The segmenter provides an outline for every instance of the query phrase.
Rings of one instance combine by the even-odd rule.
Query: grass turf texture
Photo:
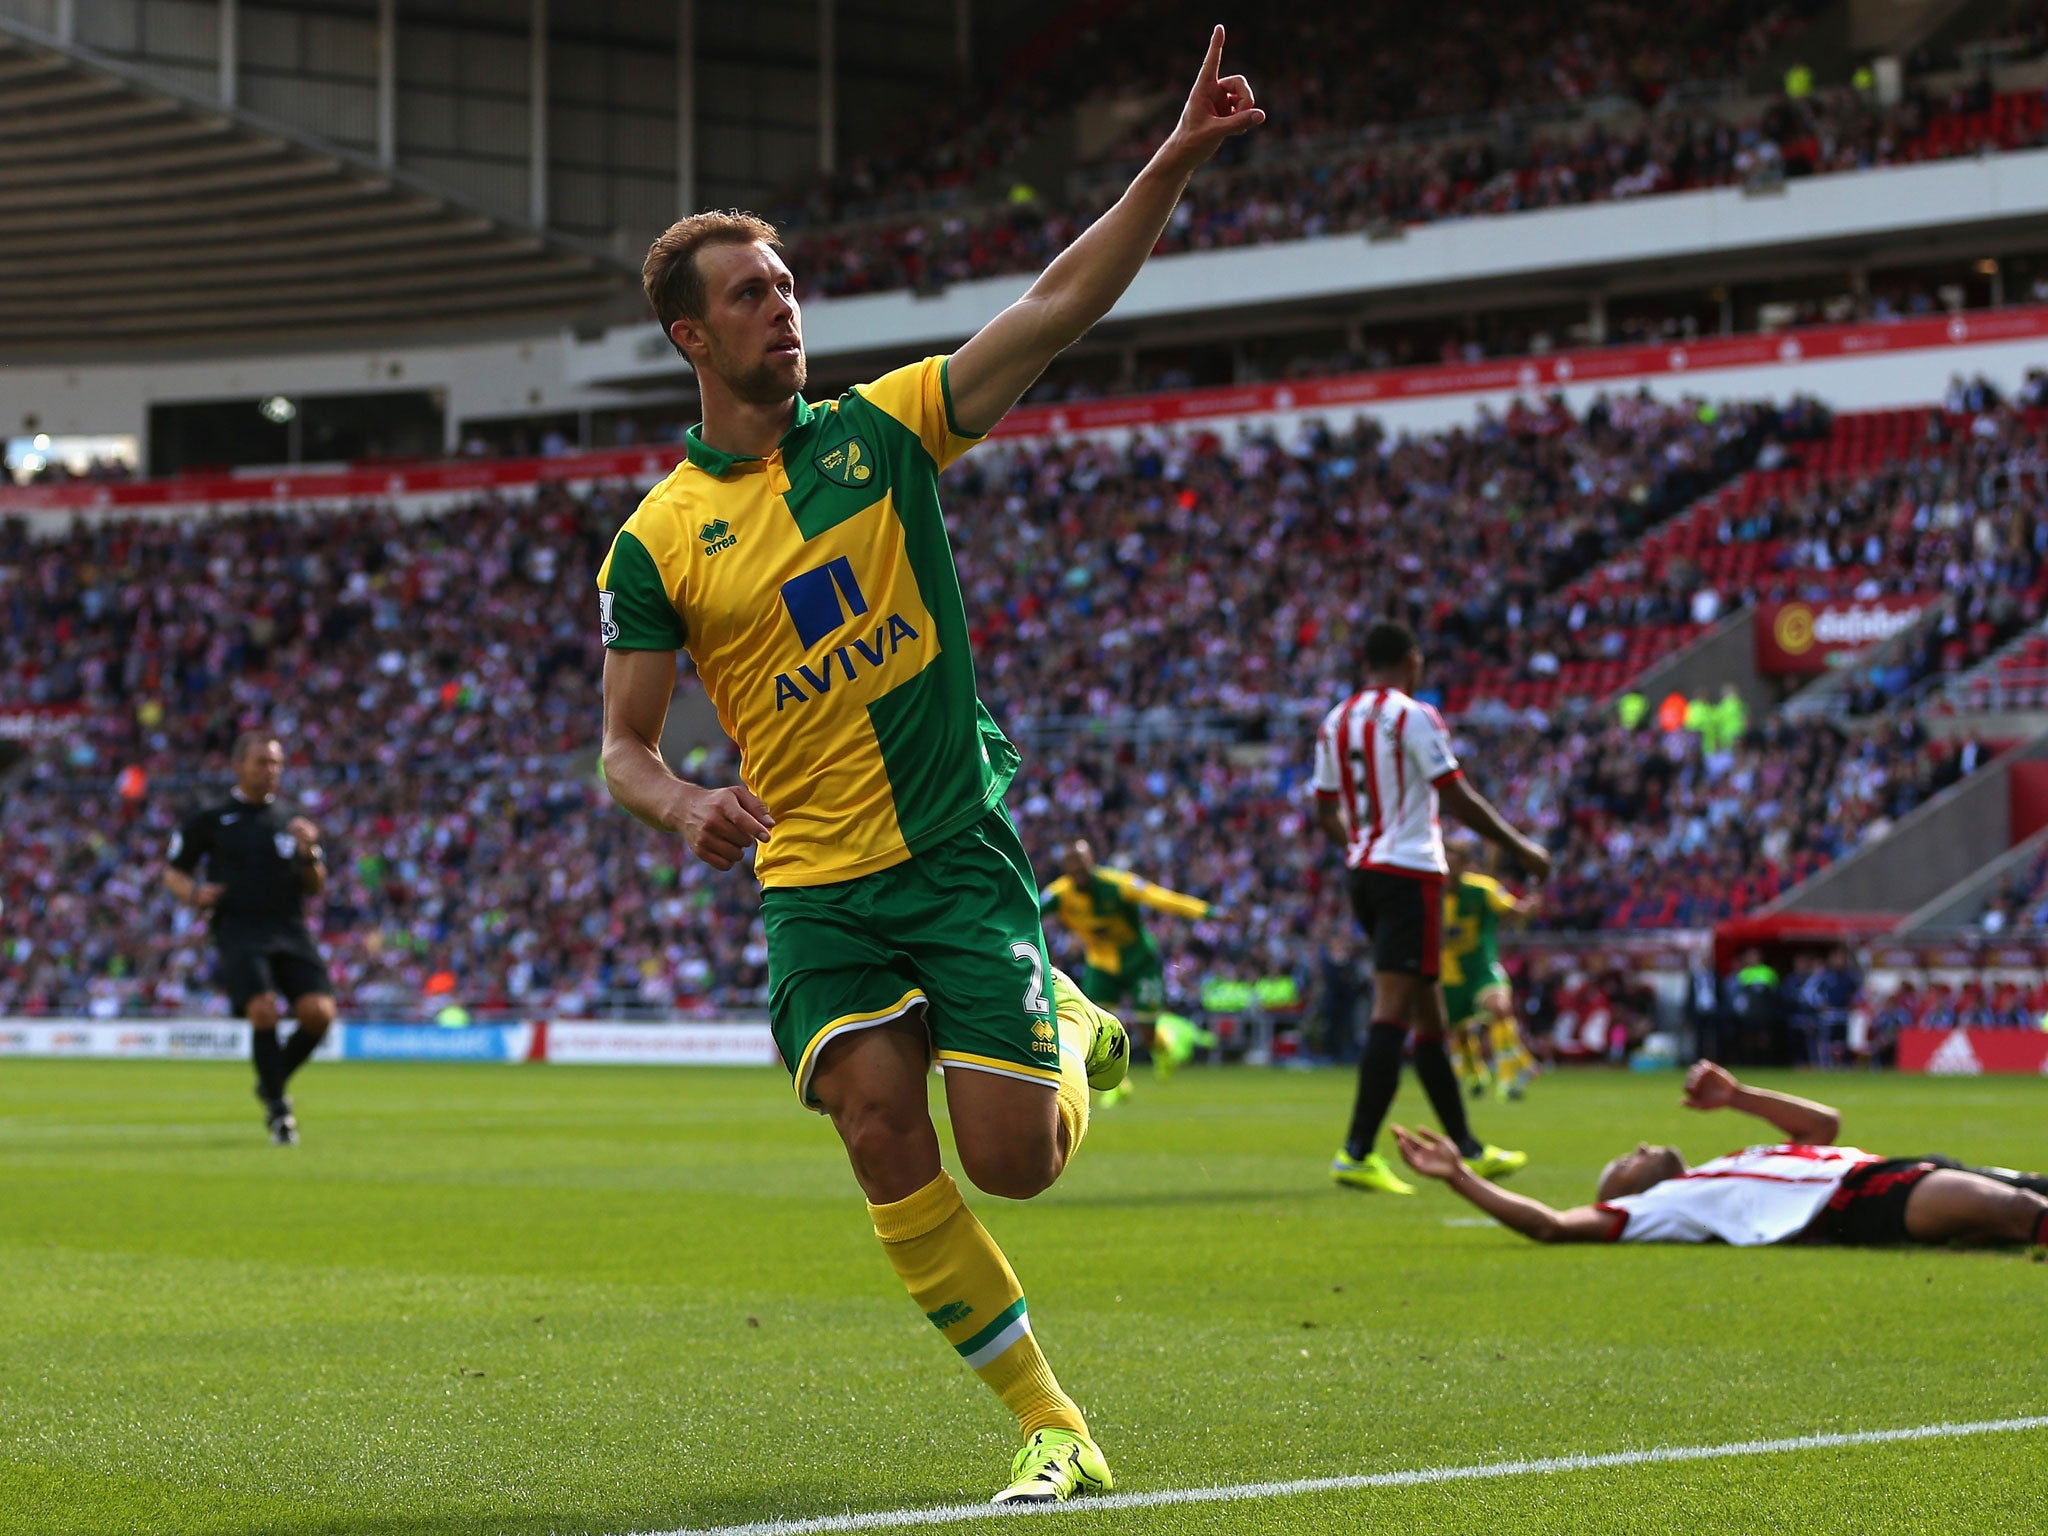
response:
[[[316,1065],[297,1084],[306,1144],[269,1148],[238,1066],[11,1061],[0,1066],[0,1531],[48,1533],[617,1533],[985,1500],[1014,1448],[1008,1417],[914,1311],[881,1258],[828,1125],[795,1109],[781,1076],[756,1071]],[[2042,1332],[2048,1268],[2023,1256],[1901,1251],[1542,1248],[1490,1226],[1437,1186],[1408,1201],[1334,1190],[1323,1171],[1349,1107],[1348,1073],[1190,1072],[1105,1113],[1068,1177],[1028,1206],[969,1195],[1023,1277],[1041,1340],[1133,1492],[2048,1413]],[[2007,1531],[2037,1527],[2048,1432],[1231,1504],[1063,1514],[1075,1531]],[[1644,1135],[1708,1156],[1769,1134],[1739,1117],[1679,1111],[1676,1077],[1583,1072],[1541,1081],[1525,1103],[1478,1110],[1481,1133],[1534,1155],[1517,1187],[1561,1205],[1580,1202],[1605,1158]],[[1846,1110],[1845,1139],[1892,1154],[1944,1150],[1971,1160],[2048,1165],[2048,1082],[1835,1076],[1795,1081]],[[1411,1084],[1396,1117],[1424,1112]]]

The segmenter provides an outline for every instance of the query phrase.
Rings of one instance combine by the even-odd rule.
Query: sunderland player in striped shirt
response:
[[[1782,1143],[1753,1146],[1692,1168],[1675,1147],[1644,1144],[1610,1162],[1600,1176],[1593,1204],[1561,1212],[1534,1200],[1501,1190],[1467,1168],[1449,1142],[1426,1129],[1393,1128],[1403,1156],[1417,1172],[1442,1182],[1505,1225],[1538,1241],[1719,1242],[1746,1247],[1800,1241],[1866,1246],[1906,1244],[2048,1245],[2048,1175],[1965,1165],[1941,1155],[1893,1159],[1833,1143],[1842,1126],[1839,1111],[1815,1101],[1747,1086],[1717,1064],[1702,1060],[1689,1071],[1682,1103],[1694,1110],[1738,1109],[1768,1122],[1786,1139]]]
[[[951,356],[908,365],[832,400],[808,401],[800,309],[772,227],[746,214],[686,217],[655,242],[643,269],[650,307],[699,378],[704,421],[689,432],[685,459],[626,522],[599,574],[606,782],[621,805],[724,870],[753,850],[769,954],[771,1027],[801,1104],[827,1114],[842,1138],[882,1248],[921,1312],[1016,1416],[1024,1439],[998,1503],[1044,1503],[1111,1486],[1109,1466],[1039,1348],[1016,1276],[942,1167],[925,1084],[930,1060],[940,1062],[960,1164],[983,1191],[1021,1200],[1047,1189],[1081,1145],[1092,1086],[1114,1088],[1128,1065],[1124,1030],[1047,964],[1034,872],[1002,802],[1019,757],[977,698],[966,614],[938,496],[938,473],[988,433],[1052,360],[1106,313],[1142,267],[1191,175],[1228,138],[1264,120],[1242,76],[1221,77],[1219,26],[1178,124],[1124,195],[1012,304]],[[740,785],[700,787],[674,776],[657,746],[684,649],[741,754]]]
[[[1332,1162],[1332,1179],[1347,1187],[1410,1195],[1415,1187],[1394,1173],[1374,1144],[1397,1091],[1405,1047],[1411,1039],[1416,1072],[1445,1131],[1462,1156],[1482,1175],[1507,1175],[1527,1163],[1526,1154],[1483,1143],[1472,1134],[1446,1044],[1448,1021],[1440,982],[1443,904],[1447,865],[1439,817],[1440,805],[1481,836],[1499,845],[1536,880],[1549,873],[1548,852],[1508,824],[1464,779],[1442,717],[1416,697],[1425,662],[1413,631],[1396,622],[1373,624],[1365,640],[1368,685],[1331,710],[1318,732],[1314,785],[1319,826],[1344,849],[1352,910],[1373,944],[1374,998],[1372,1019],[1360,1061],[1355,1104],[1347,1140]]]

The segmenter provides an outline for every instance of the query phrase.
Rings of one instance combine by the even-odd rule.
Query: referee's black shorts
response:
[[[256,940],[222,945],[216,965],[216,980],[227,995],[233,1016],[243,1017],[252,999],[268,993],[282,994],[288,1006],[307,994],[333,994],[332,978],[315,945],[309,939],[283,937],[273,940]]]
[[[1347,878],[1355,918],[1373,943],[1373,967],[1376,971],[1414,976],[1429,982],[1440,977],[1443,877],[1422,872],[1408,873],[1377,869],[1351,869]]]

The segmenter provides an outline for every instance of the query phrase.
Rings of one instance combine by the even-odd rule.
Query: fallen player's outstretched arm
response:
[[[1703,1059],[1690,1069],[1685,1084],[1684,1107],[1702,1110],[1734,1108],[1764,1119],[1782,1133],[1790,1143],[1808,1145],[1832,1145],[1841,1130],[1840,1112],[1829,1106],[1792,1095],[1743,1085],[1726,1069]]]
[[[1544,1243],[1607,1241],[1616,1230],[1617,1216],[1589,1205],[1560,1212],[1532,1198],[1511,1194],[1472,1172],[1464,1163],[1455,1145],[1442,1135],[1423,1126],[1411,1130],[1395,1124],[1391,1129],[1404,1160],[1419,1174],[1445,1182],[1450,1188],[1497,1220],[1528,1237]]]

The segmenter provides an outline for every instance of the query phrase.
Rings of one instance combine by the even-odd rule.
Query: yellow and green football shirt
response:
[[[1155,884],[1129,872],[1096,865],[1089,879],[1079,881],[1064,873],[1040,893],[1041,911],[1054,914],[1084,945],[1085,964],[1098,971],[1122,973],[1128,959],[1156,961],[1156,948],[1142,921],[1140,907],[1148,907],[1176,916],[1198,920],[1211,910],[1207,902]]]
[[[1497,927],[1499,915],[1517,910],[1517,901],[1499,882],[1485,875],[1470,871],[1444,887],[1440,979],[1445,987],[1488,984],[1499,970]]]
[[[777,823],[755,858],[763,886],[807,886],[847,880],[895,865],[968,827],[1002,798],[1019,758],[978,699],[962,595],[938,496],[938,473],[978,441],[954,429],[943,358],[927,358],[824,403],[797,400],[793,423],[773,454],[756,459],[713,450],[691,429],[684,462],[647,496],[617,536],[598,576],[603,640],[609,649],[688,650],[725,731],[741,750],[741,780],[767,804]]]

